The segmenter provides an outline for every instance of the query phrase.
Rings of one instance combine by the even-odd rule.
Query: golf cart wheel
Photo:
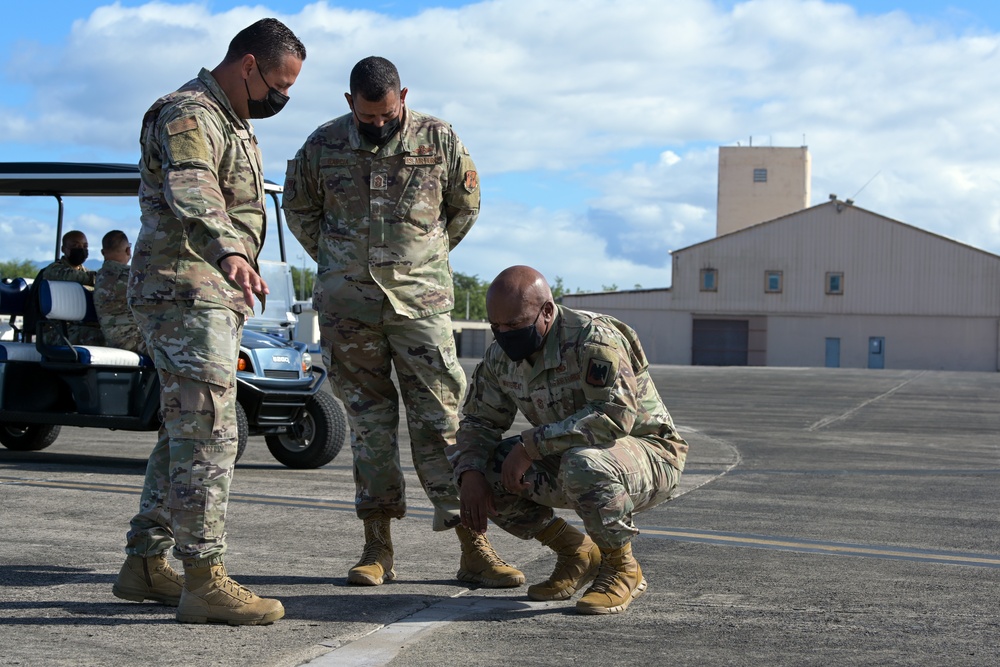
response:
[[[288,467],[299,469],[318,468],[332,461],[341,450],[347,433],[346,416],[342,407],[332,396],[324,391],[319,391],[309,399],[299,421],[286,433],[278,435],[269,435],[265,437],[267,447],[276,460]]]
[[[57,425],[15,424],[0,424],[0,444],[13,451],[39,451],[51,445],[58,437],[61,427]]]
[[[249,432],[249,428],[248,419],[242,406],[237,401],[236,408],[236,413],[238,436],[238,446],[236,458],[237,463],[243,455],[248,444]]]

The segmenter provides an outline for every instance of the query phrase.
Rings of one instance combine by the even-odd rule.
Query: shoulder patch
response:
[[[611,361],[598,358],[591,358],[588,363],[585,379],[586,383],[595,387],[607,387],[613,380],[614,376],[613,371],[614,365]]]
[[[168,155],[172,164],[181,164],[193,161],[207,163],[211,162],[210,149],[204,133],[195,116],[186,116],[169,122],[166,126],[167,137],[163,141]]]
[[[472,193],[476,191],[478,187],[478,175],[476,170],[469,170],[465,172],[464,182],[464,186],[468,193]]]
[[[188,116],[173,120],[166,125],[167,134],[171,136],[192,130],[197,129],[198,127],[197,119],[193,116]]]

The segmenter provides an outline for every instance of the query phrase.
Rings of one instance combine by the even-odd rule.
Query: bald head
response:
[[[533,268],[525,266],[513,266],[501,272],[491,283],[486,296],[487,313],[495,338],[510,358],[517,361],[527,358],[533,361],[533,355],[550,329],[555,316],[556,310],[549,285],[543,276]]]
[[[502,328],[514,328],[524,319],[533,319],[543,305],[553,300],[550,288],[543,275],[531,267],[518,265],[507,268],[495,278],[488,289],[486,297],[487,312],[491,323]]]

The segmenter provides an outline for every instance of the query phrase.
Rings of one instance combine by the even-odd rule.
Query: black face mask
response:
[[[540,310],[532,324],[528,326],[504,332],[494,331],[494,338],[506,355],[514,362],[521,362],[542,347],[544,338],[537,330],[537,321],[542,311]]]
[[[280,112],[289,100],[288,96],[283,94],[269,84],[264,77],[258,66],[258,71],[265,84],[268,85],[268,91],[263,100],[255,100],[251,96],[246,78],[244,81],[248,95],[248,110],[249,118],[254,119],[261,119],[273,116]]]
[[[358,129],[361,134],[380,147],[386,144],[392,136],[396,134],[400,126],[400,120],[398,116],[391,120],[378,127],[373,124],[361,122],[355,114],[358,125]]]
[[[89,255],[88,249],[86,248],[75,247],[70,249],[66,254],[66,258],[69,264],[73,266],[81,266],[87,259]]]

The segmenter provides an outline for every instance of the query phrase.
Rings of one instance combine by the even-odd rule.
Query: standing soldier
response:
[[[113,590],[117,597],[132,600],[152,599],[177,606],[177,621],[197,623],[268,624],[284,616],[280,601],[261,598],[227,576],[222,557],[226,549],[225,518],[237,447],[235,374],[242,326],[268,288],[256,269],[265,226],[262,162],[250,118],[266,118],[280,111],[306,57],[305,48],[290,30],[277,19],[262,19],[235,35],[221,64],[155,102],[145,115],[141,128],[140,199],[142,228],[137,239],[128,292],[129,302],[160,376],[162,427],[148,464],[139,513],[133,517],[127,539],[127,557]],[[171,547],[184,566],[184,580],[167,564],[163,553]]]
[[[503,529],[523,539],[533,538],[552,549],[558,557],[551,577],[528,588],[528,597],[535,600],[567,600],[587,583],[594,582],[575,606],[583,614],[611,614],[621,612],[647,589],[647,582],[632,553],[631,540],[638,532],[631,517],[668,499],[678,483],[688,451],[648,374],[648,363],[634,331],[612,317],[555,306],[547,281],[531,267],[513,266],[499,274],[487,291],[487,309],[495,340],[474,372],[455,448],[450,454],[461,489],[463,523],[478,532],[485,532],[489,516]],[[586,535],[553,514],[552,508],[572,508],[582,520]],[[520,410],[531,426],[516,437],[500,441]]]
[[[448,254],[465,236],[478,216],[480,197],[476,166],[449,124],[407,108],[397,69],[389,60],[375,56],[361,60],[352,70],[346,99],[351,112],[318,127],[288,165],[283,201],[289,227],[318,265],[315,301],[320,314],[322,345],[330,354],[330,384],[346,406],[351,421],[357,515],[364,521],[365,544],[360,561],[348,572],[349,583],[375,586],[395,577],[389,520],[405,516],[405,490],[398,449],[399,399],[390,374],[395,367],[406,412],[414,465],[424,490],[435,508],[433,530],[456,529],[461,545],[460,580],[490,587],[520,586],[525,576],[502,561],[484,536],[460,526],[459,502],[445,448],[454,444],[459,403],[465,387],[465,375],[458,362],[449,314],[455,302]]]
[[[94,304],[103,334],[109,346],[145,354],[146,347],[127,302],[127,291],[132,247],[126,234],[118,229],[106,233],[102,240],[102,253],[104,260],[101,268],[97,273],[95,283]]]

